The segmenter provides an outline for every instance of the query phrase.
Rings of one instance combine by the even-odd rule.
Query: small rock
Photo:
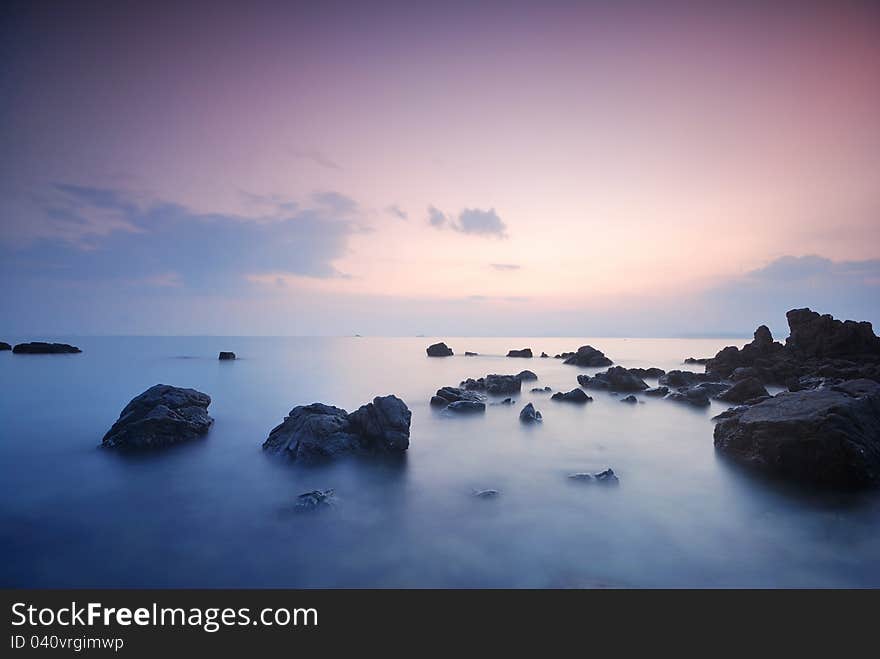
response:
[[[620,400],[620,402],[634,404],[638,403],[638,399],[634,396],[630,394]]]
[[[592,398],[585,393],[582,389],[577,388],[565,393],[561,392],[554,393],[551,397],[552,400],[577,403],[583,404],[593,400]]]
[[[697,358],[689,357],[684,359],[684,364],[693,364],[704,365],[713,358]]]
[[[563,355],[570,355],[565,359],[564,363],[584,367],[595,367],[610,366],[614,363],[609,359],[600,351],[588,345],[579,347],[576,353],[563,353]]]
[[[432,357],[440,357],[453,356],[453,352],[444,342],[438,342],[440,343],[433,344],[426,349],[427,356]]]
[[[228,351],[221,351],[219,354],[219,360],[235,360],[236,356],[234,352]]]
[[[533,356],[532,349],[528,348],[517,350],[510,350],[507,355],[507,357],[528,358],[532,358]]]
[[[532,393],[548,393],[552,392],[552,388],[548,386],[546,386],[542,388],[538,387],[533,388],[529,391]]]
[[[515,402],[515,400],[509,397],[499,401],[491,404],[494,405],[513,405]]]
[[[541,411],[536,411],[532,403],[528,403],[521,411],[519,415],[520,422],[529,423],[540,422],[542,419]]]
[[[540,358],[549,358],[549,356],[546,352],[542,352],[540,356]]]
[[[707,393],[694,388],[671,393],[665,399],[688,404],[698,407],[707,407],[711,404]]]
[[[486,499],[493,498],[497,497],[500,493],[498,490],[492,489],[485,489],[479,490],[475,489],[473,492],[473,496],[477,498]]]
[[[478,353],[469,351],[465,351],[465,356],[478,356]]]
[[[571,474],[567,477],[572,480],[601,483],[611,485],[615,485],[619,483],[619,479],[610,467],[609,469],[594,474],[586,472],[580,472]]]
[[[516,376],[522,381],[533,381],[538,379],[538,376],[533,372],[529,370],[523,370]]]

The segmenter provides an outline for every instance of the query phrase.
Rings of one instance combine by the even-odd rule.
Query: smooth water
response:
[[[718,402],[704,410],[640,396],[644,404],[628,405],[609,393],[590,392],[595,401],[584,406],[549,401],[549,395],[527,393],[533,385],[571,390],[582,370],[551,359],[508,359],[506,350],[528,346],[552,355],[590,342],[623,366],[682,368],[682,358],[707,356],[738,340],[554,339],[446,339],[458,354],[451,358],[426,358],[430,338],[303,338],[127,337],[69,339],[85,350],[81,355],[24,356],[0,352],[0,585],[22,587],[710,587],[732,586],[853,587],[880,585],[880,494],[821,496],[770,483],[728,463],[713,450],[711,417],[726,407]],[[403,460],[348,460],[320,467],[297,466],[262,453],[261,443],[293,406],[321,400],[350,410],[387,392],[401,396],[413,412],[411,447]],[[122,455],[98,448],[102,436],[131,398],[157,382],[196,388],[211,394],[214,426],[204,440],[147,455]],[[536,371],[540,381],[526,384],[515,406],[490,406],[484,416],[451,417],[428,407],[435,389],[489,373],[515,373],[525,368]],[[302,491],[335,487],[339,505],[316,513],[296,513],[292,503]],[[622,481],[617,488],[569,480],[568,473],[613,468]],[[545,415],[541,426],[523,427],[517,413],[529,400]],[[497,499],[474,498],[473,489],[499,489]],[[235,350],[237,362],[218,362],[219,350]],[[480,357],[461,357],[466,349],[481,353]]]

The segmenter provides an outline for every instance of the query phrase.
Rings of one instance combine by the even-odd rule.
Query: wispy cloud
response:
[[[448,219],[446,215],[434,206],[428,206],[428,223],[435,228],[442,228],[447,224]]]
[[[507,226],[498,215],[494,208],[487,210],[476,208],[467,208],[461,211],[455,221],[432,205],[428,207],[428,223],[435,228],[450,228],[461,233],[502,238],[507,238]]]
[[[294,150],[292,153],[296,158],[309,161],[323,168],[335,170],[341,170],[342,168],[339,164],[320,151],[316,150]]]
[[[408,213],[402,210],[398,204],[393,204],[387,207],[386,207],[385,211],[391,215],[399,219],[404,220],[408,219]]]

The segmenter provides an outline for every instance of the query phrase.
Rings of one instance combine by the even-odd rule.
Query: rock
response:
[[[548,386],[546,386],[542,388],[539,387],[533,388],[529,391],[532,393],[548,393],[552,392],[552,388]]]
[[[450,403],[463,400],[477,402],[484,400],[484,396],[476,392],[456,387],[451,387],[447,386],[437,390],[436,394],[431,398],[431,406],[444,406]]]
[[[689,357],[684,359],[683,363],[691,365],[697,364],[698,365],[704,365],[712,358],[697,358]]]
[[[478,490],[474,489],[472,493],[474,497],[482,499],[486,499],[493,498],[499,496],[500,492],[494,489],[486,489]]]
[[[11,345],[5,342],[0,342],[0,351],[9,351],[12,349]]]
[[[530,348],[525,348],[518,350],[510,350],[507,355],[507,357],[526,358],[532,358],[533,356],[532,352]]]
[[[335,505],[335,490],[331,489],[316,490],[299,495],[296,500],[295,505],[295,509],[299,511],[312,511],[328,507]]]
[[[686,387],[693,386],[699,383],[709,381],[710,377],[705,374],[697,373],[689,371],[671,370],[658,379],[660,385],[666,385],[672,387]]]
[[[465,351],[465,356],[478,356],[478,353],[469,351]]]
[[[455,413],[482,413],[486,411],[486,406],[484,402],[465,400],[461,400],[449,404],[446,408],[447,411]]]
[[[621,391],[626,392],[637,391],[641,391],[649,387],[643,380],[626,369],[619,366],[609,368],[606,372],[594,374],[594,376],[582,375],[577,375],[577,380],[580,385],[586,388],[615,391]]]
[[[264,450],[283,455],[297,461],[308,462],[337,457],[346,454],[403,453],[409,446],[411,413],[403,401],[392,395],[376,398],[350,414],[343,409],[319,403],[295,407],[279,426],[272,430],[263,445]]]
[[[523,370],[516,376],[522,381],[533,381],[538,379],[538,376],[533,372],[529,370]]]
[[[509,397],[499,401],[491,404],[496,405],[511,405],[515,404],[515,400]]]
[[[709,395],[706,392],[695,388],[692,388],[670,393],[665,399],[668,400],[685,403],[698,407],[706,407],[710,405]]]
[[[470,378],[462,382],[459,386],[465,389],[476,391],[485,391],[489,394],[494,395],[501,395],[521,392],[522,381],[518,375],[508,375],[490,374],[482,378],[475,380]]]
[[[757,398],[770,395],[760,380],[756,378],[747,378],[739,381],[718,396],[718,400],[739,404],[744,403]]]
[[[540,356],[540,358],[549,358],[549,356],[546,352],[542,352]]]
[[[577,353],[571,352],[562,352],[564,353],[554,355],[555,360],[556,359],[567,359],[575,355]]]
[[[78,347],[67,344],[59,343],[33,342],[29,343],[16,344],[12,351],[16,354],[73,354],[82,352]]]
[[[731,385],[727,383],[715,382],[704,382],[687,388],[695,391],[704,393],[711,398],[718,397],[731,388]]]
[[[588,345],[579,347],[576,353],[563,353],[563,355],[570,355],[565,359],[564,363],[584,367],[595,367],[610,366],[614,363],[609,359],[600,351]]]
[[[206,434],[213,421],[206,411],[212,400],[207,394],[194,390],[158,384],[132,399],[122,411],[118,419],[102,439],[102,446],[109,448],[132,449],[159,448],[201,437]]]
[[[610,485],[616,485],[620,483],[618,478],[611,468],[605,470],[594,474],[586,472],[580,472],[571,474],[567,477],[572,480],[589,482],[593,482]]]
[[[860,355],[880,355],[880,339],[874,333],[870,322],[842,321],[834,319],[830,314],[821,315],[807,308],[789,310],[786,315],[790,330],[790,335],[786,341],[785,350],[800,359],[845,357]]]
[[[219,354],[219,360],[235,360],[236,356],[234,352],[227,352],[221,351]]]
[[[619,400],[622,402],[633,404],[634,404],[638,403],[638,399],[633,395],[631,394]]]
[[[453,356],[453,352],[444,342],[438,342],[440,343],[433,344],[426,349],[427,356],[432,357],[440,357]]]
[[[739,367],[734,369],[730,377],[730,379],[736,382],[742,380],[753,378],[758,378],[759,374],[758,370],[753,367]]]
[[[648,368],[633,368],[627,369],[631,374],[640,378],[649,378],[656,379],[665,375],[665,371],[662,369],[654,367],[650,367]]]
[[[524,423],[531,423],[540,422],[542,418],[541,412],[536,410],[531,402],[524,406],[519,415],[520,421]]]
[[[738,408],[715,426],[714,443],[718,450],[738,461],[776,476],[813,485],[841,488],[855,488],[878,484],[880,480],[880,384],[870,380],[860,379],[829,387],[795,392],[784,392],[753,405]]]
[[[659,386],[654,388],[648,389],[643,392],[646,396],[658,397],[662,397],[668,395],[669,391],[668,387],[664,386]]]
[[[561,392],[554,393],[551,397],[552,400],[577,403],[586,403],[593,400],[581,389],[577,388],[565,393]]]

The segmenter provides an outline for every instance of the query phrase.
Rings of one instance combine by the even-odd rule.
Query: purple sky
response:
[[[701,3],[595,2],[464,2],[146,3],[37,1],[3,6],[0,46],[0,278],[0,333],[41,333],[661,335],[744,333],[763,321],[782,330],[786,309],[808,305],[840,316],[880,321],[880,12],[877,3],[817,2],[769,10],[757,1],[723,9]]]

